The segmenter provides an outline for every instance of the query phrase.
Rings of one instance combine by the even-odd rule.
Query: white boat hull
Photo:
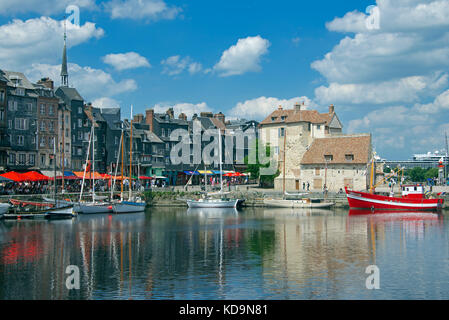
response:
[[[284,208],[328,208],[335,204],[334,203],[328,202],[315,202],[308,201],[308,199],[297,200],[265,199],[263,204],[267,207]]]
[[[46,212],[46,217],[47,219],[58,218],[68,218],[73,217],[75,216],[72,205],[68,207],[52,209],[51,209]]]
[[[146,204],[142,202],[119,202],[121,203],[116,203],[112,205],[112,209],[114,213],[127,213],[144,212],[145,210]]]
[[[0,203],[0,217],[1,219],[3,215],[8,212],[8,211],[11,206],[10,204],[6,203]]]
[[[235,208],[237,207],[238,199],[227,200],[215,199],[201,199],[199,200],[187,200],[187,204],[189,208]]]
[[[80,204],[75,204],[74,207],[74,211],[78,213],[79,214],[92,214],[111,213],[112,211],[111,204],[107,203],[82,203]]]

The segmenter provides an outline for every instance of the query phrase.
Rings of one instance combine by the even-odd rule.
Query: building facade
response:
[[[8,152],[7,170],[26,170],[36,168],[37,162],[37,102],[38,96],[32,83],[25,77],[23,73],[8,71],[3,71],[4,75],[7,80],[7,103],[6,116],[8,125],[7,132],[11,148]]]
[[[298,186],[301,185],[301,161],[304,155],[310,147],[315,139],[328,137],[341,134],[343,126],[337,116],[333,105],[329,106],[329,113],[320,113],[315,110],[306,110],[304,104],[296,103],[293,109],[285,110],[280,106],[259,124],[260,132],[259,132],[261,144],[272,147],[273,156],[272,160],[279,170],[280,174],[274,181],[275,190],[298,190]]]
[[[0,171],[4,171],[6,169],[8,157],[8,150],[10,149],[10,145],[9,138],[7,132],[7,117],[6,119],[7,113],[7,79],[2,75],[4,75],[0,69]]]

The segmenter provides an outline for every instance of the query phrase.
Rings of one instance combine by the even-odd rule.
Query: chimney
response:
[[[170,119],[174,119],[174,112],[173,108],[169,108],[166,112],[166,114],[168,114],[170,118]]]
[[[43,78],[38,81],[37,84],[45,86],[45,87],[50,89],[54,89],[54,83],[50,78],[46,77],[47,78]]]
[[[224,124],[225,124],[225,116],[222,112],[218,112],[220,113],[214,115],[214,119],[215,118],[219,120]]]
[[[146,113],[145,122],[148,126],[149,124],[149,131],[153,132],[153,128],[154,114],[154,109],[146,109]]]
[[[186,114],[182,113],[180,113],[178,117],[181,121],[182,120],[187,121],[187,117]]]
[[[143,114],[136,114],[135,116],[134,114],[133,122],[136,123],[142,123],[144,119],[144,118]]]
[[[301,111],[301,104],[299,103],[295,103],[294,108],[295,111]]]
[[[334,110],[334,106],[332,103],[329,107],[329,113],[331,114],[335,112]]]
[[[282,106],[280,105],[279,104],[278,110],[283,110]]]
[[[212,118],[213,118],[213,113],[211,112],[201,112],[200,115],[201,117]]]

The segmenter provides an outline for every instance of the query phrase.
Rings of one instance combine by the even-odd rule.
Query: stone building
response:
[[[58,119],[59,99],[55,94],[53,88],[53,81],[47,78],[45,78],[38,81],[35,85],[35,91],[38,95],[37,100],[37,137],[38,149],[37,164],[40,169],[48,170],[53,169],[54,165],[53,163],[54,159],[53,156],[55,147],[57,152],[59,151],[58,140],[57,142],[58,128]]]
[[[3,70],[3,74],[7,81],[7,102],[6,117],[8,125],[7,133],[11,148],[7,151],[8,155],[7,170],[22,170],[33,169],[37,166],[37,161],[36,157],[37,153],[37,100],[38,96],[36,93],[34,85],[25,77],[23,73]]]
[[[7,132],[7,118],[6,120],[7,111],[6,113],[7,107],[7,79],[3,75],[3,73],[0,69],[0,171],[4,171],[6,169],[8,156],[8,151],[10,148],[9,138]]]
[[[307,189],[307,183],[310,187],[310,190],[323,191],[325,187],[329,191],[339,192],[341,188],[342,192],[345,186],[357,190],[363,190],[368,189],[370,173],[370,161],[372,157],[371,134],[360,134],[358,135],[341,135],[314,139],[311,145],[305,153],[300,162],[300,173],[299,177],[296,181],[295,190],[302,190]]]
[[[294,108],[285,110],[280,106],[259,124],[260,131],[259,136],[261,143],[265,145],[270,145],[274,154],[272,159],[278,167],[281,173],[275,180],[275,189],[280,190],[284,190],[284,145],[286,150],[285,159],[285,190],[297,190],[301,182],[301,160],[313,141],[318,138],[323,138],[335,135],[341,134],[343,127],[336,113],[333,105],[329,106],[329,113],[320,113],[315,110],[306,110],[304,104],[296,103]]]

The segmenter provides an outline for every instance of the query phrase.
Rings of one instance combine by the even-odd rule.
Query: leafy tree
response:
[[[265,164],[261,164],[259,160],[259,141],[260,140],[256,139],[251,149],[250,147],[251,157],[256,159],[256,163],[249,163],[249,158],[247,155],[244,159],[244,161],[247,166],[246,172],[251,174],[251,178],[255,179],[259,179],[259,185],[264,186],[271,186],[274,184],[274,180],[280,173],[279,169],[277,169],[276,173],[272,175],[260,175],[260,168],[268,168],[270,165],[270,163]],[[273,151],[269,144],[264,146],[265,150],[265,154],[268,158],[273,155]],[[256,153],[254,157],[254,152]]]
[[[439,169],[437,168],[428,168],[426,172],[425,173],[425,178],[426,180],[429,179],[437,178],[439,174]]]

